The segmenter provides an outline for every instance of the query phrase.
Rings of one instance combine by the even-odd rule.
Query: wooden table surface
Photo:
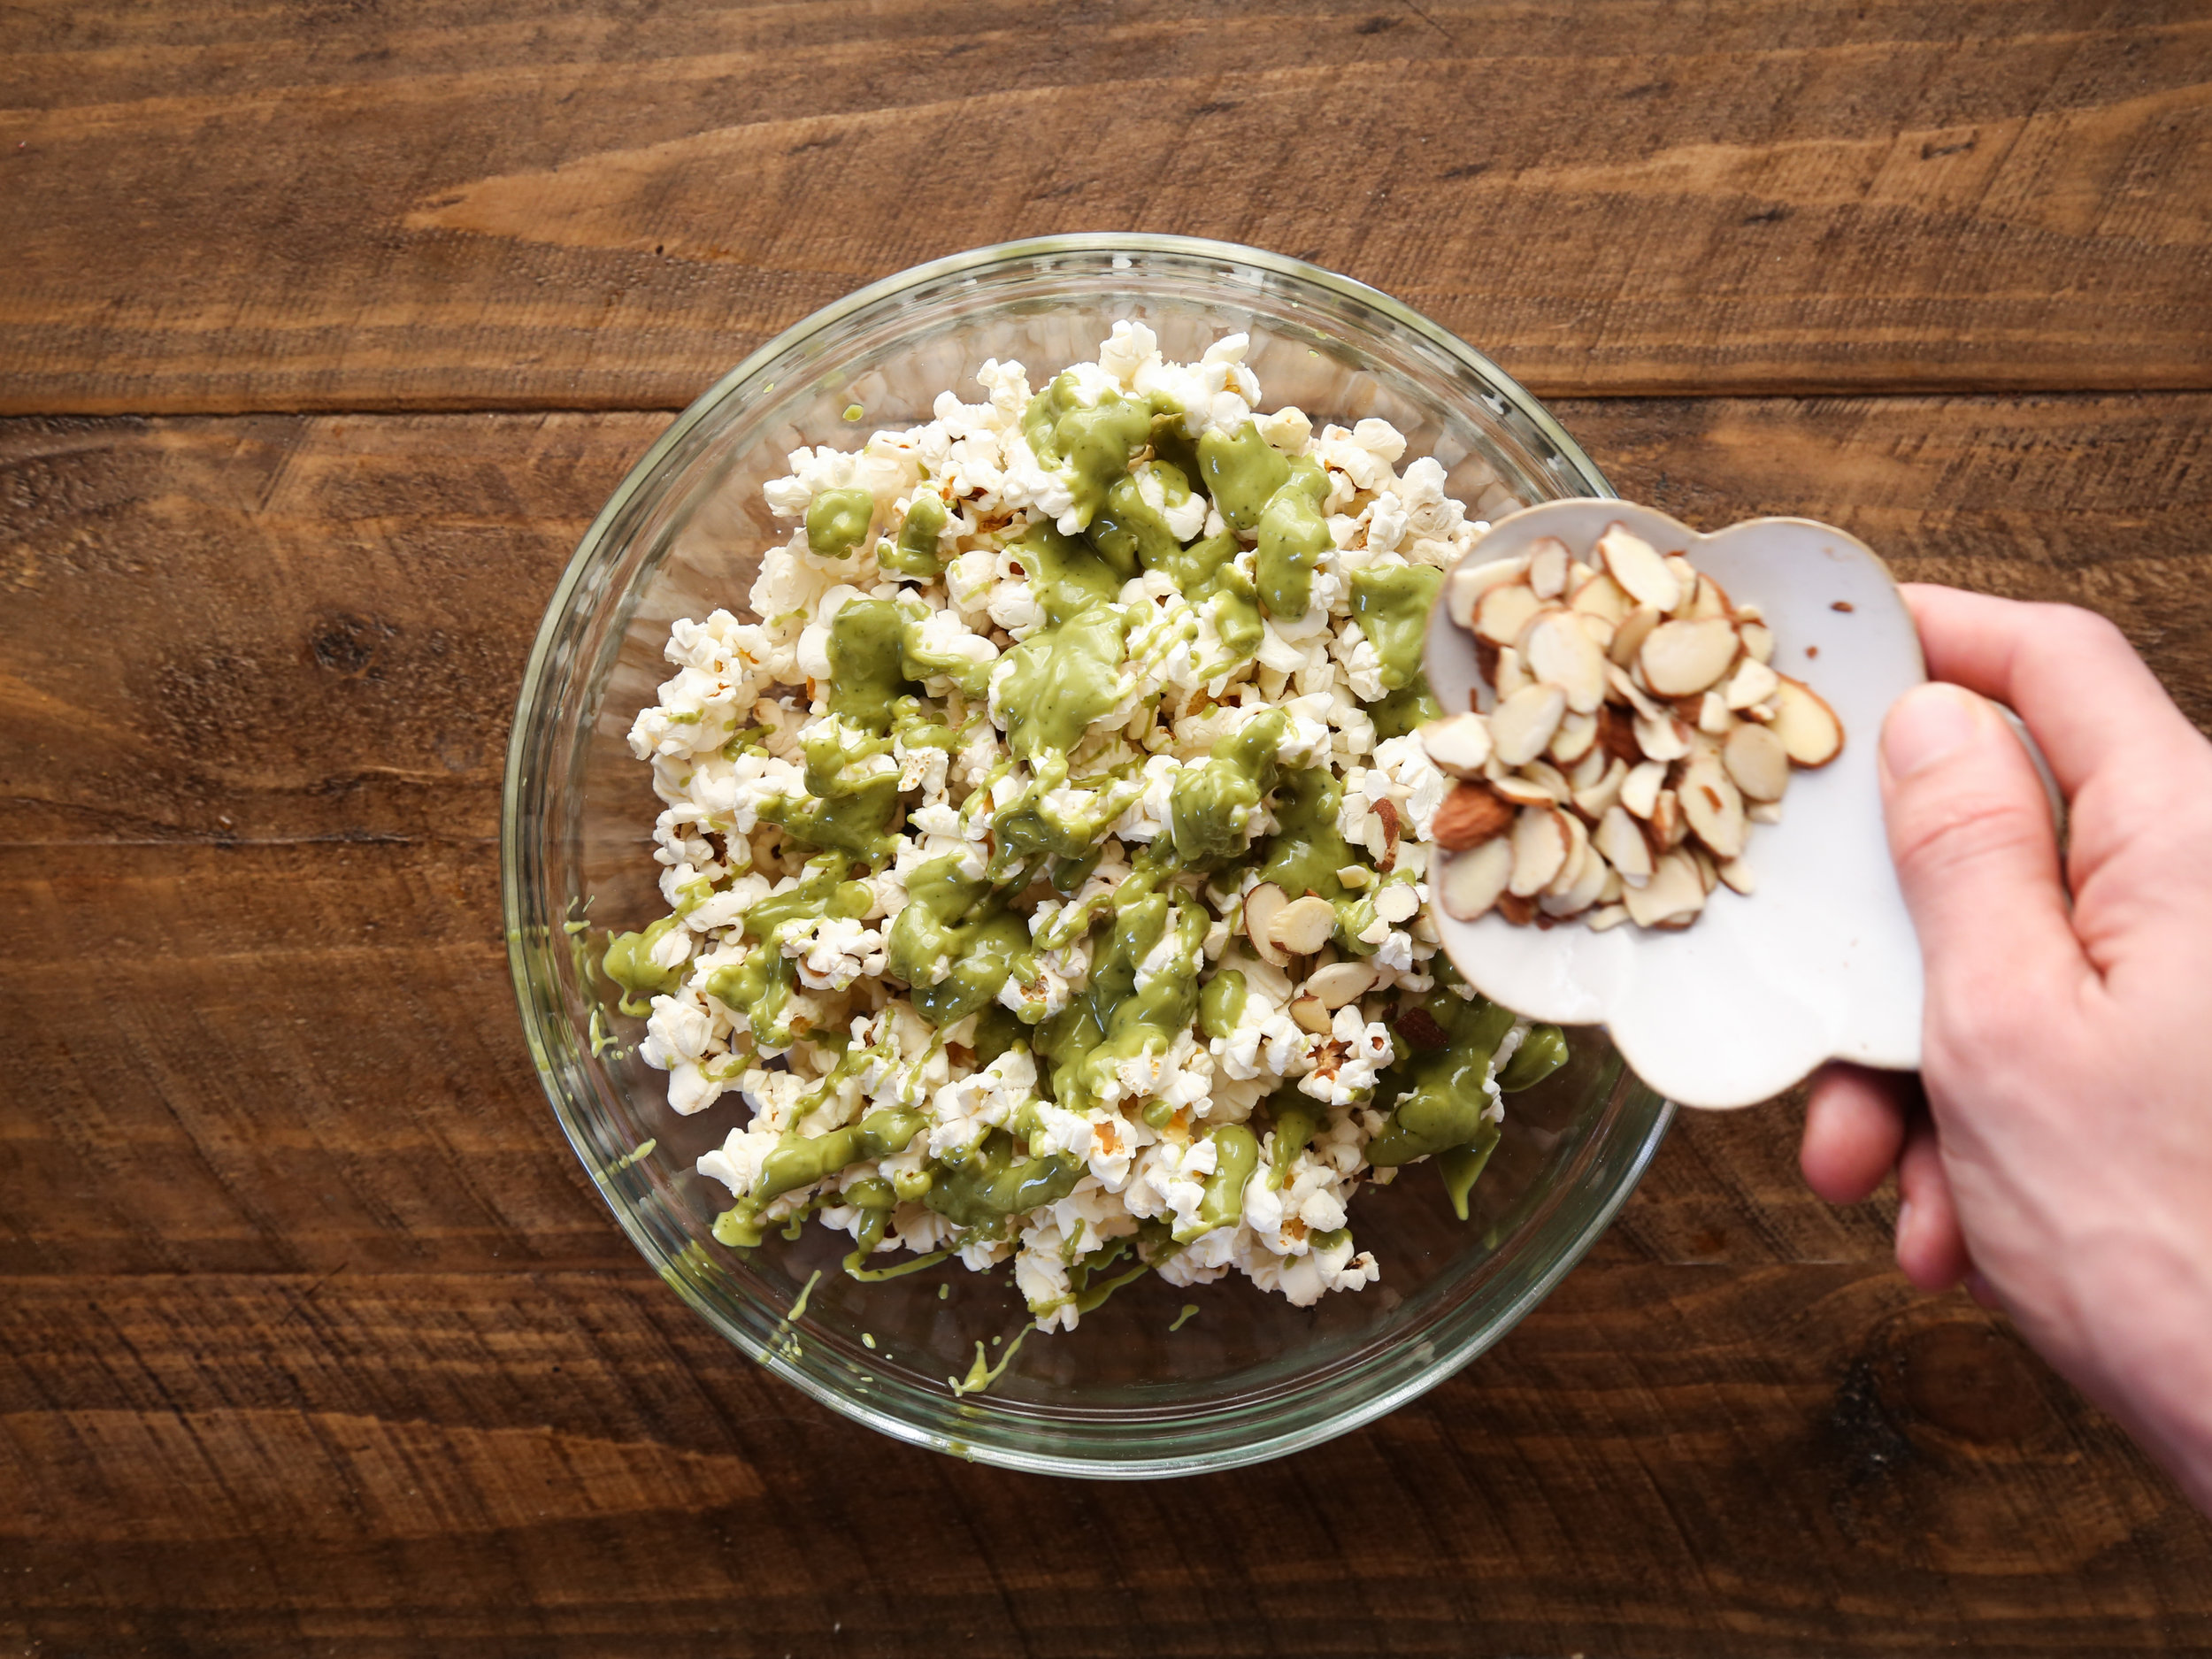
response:
[[[499,937],[495,810],[511,702],[541,606],[585,524],[674,410],[769,334],[854,287],[922,258],[1025,233],[1105,227],[1207,234],[1310,257],[1392,290],[1489,351],[1550,403],[1622,489],[1702,526],[1792,511],[1849,526],[1910,575],[2093,605],[2121,622],[2200,724],[2212,710],[2212,12],[2202,4],[1821,0],[1038,4],[185,0],[101,8],[28,0],[0,12],[0,1647],[31,1654],[1831,1655],[1932,1648],[2069,1655],[2212,1649],[2212,1527],[1992,1314],[1912,1293],[1888,1265],[1893,1200],[1832,1211],[1794,1174],[1795,1109],[1686,1119],[1589,1261],[1492,1355],[1396,1416],[1301,1457],[1223,1477],[1119,1488],[1010,1476],[892,1444],[817,1408],[722,1345],[633,1256],[559,1137],[520,1041]]]

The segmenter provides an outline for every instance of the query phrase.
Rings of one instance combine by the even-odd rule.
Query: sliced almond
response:
[[[1473,629],[1477,606],[1483,595],[1494,588],[1518,581],[1527,567],[1528,561],[1522,557],[1507,557],[1470,566],[1463,565],[1453,572],[1447,584],[1447,608],[1453,621],[1462,628]]]
[[[1541,599],[1549,600],[1559,597],[1564,590],[1571,553],[1567,544],[1556,536],[1547,536],[1532,544],[1528,552],[1527,582],[1532,590]]]
[[[1649,927],[1686,922],[1694,918],[1704,905],[1705,893],[1694,860],[1686,852],[1670,852],[1656,862],[1651,879],[1641,888],[1625,888],[1621,899],[1632,920],[1641,926]]]
[[[1671,616],[1686,618],[1690,618],[1695,599],[1699,574],[1682,554],[1676,552],[1666,555],[1665,564],[1678,583],[1679,595],[1677,604],[1671,609]]]
[[[1572,613],[1585,631],[1602,652],[1609,652],[1615,634],[1615,624],[1608,618],[1589,611],[1576,611]]]
[[[1724,698],[1718,691],[1708,690],[1699,700],[1696,726],[1699,732],[1709,736],[1724,739],[1738,722],[1730,710]]]
[[[1570,607],[1579,613],[1602,618],[1617,626],[1636,607],[1624,590],[1608,574],[1600,572],[1571,590]]]
[[[1555,611],[1539,616],[1530,627],[1523,652],[1528,669],[1538,682],[1558,687],[1565,693],[1568,709],[1580,714],[1591,714],[1603,699],[1608,682],[1606,656],[1571,612]]]
[[[1685,614],[1693,619],[1719,617],[1727,618],[1732,613],[1726,593],[1709,574],[1700,572],[1696,575],[1695,590]]]
[[[1637,660],[1653,693],[1669,698],[1699,694],[1719,682],[1736,659],[1740,645],[1734,628],[1724,617],[1665,622],[1654,628],[1638,650]]]
[[[1288,1009],[1292,1018],[1301,1028],[1317,1035],[1328,1035],[1332,1028],[1332,1020],[1329,1010],[1317,996],[1308,994],[1294,997]]]
[[[1754,802],[1777,801],[1782,796],[1788,784],[1790,760],[1781,739],[1768,726],[1746,722],[1730,733],[1721,752],[1727,772],[1744,795]]]
[[[1543,752],[1554,736],[1568,706],[1565,691],[1554,685],[1530,685],[1502,699],[1489,716],[1494,753],[1500,763],[1509,767],[1519,767]]]
[[[1541,787],[1554,801],[1563,803],[1571,796],[1572,786],[1563,773],[1545,760],[1538,759],[1531,762],[1520,769],[1518,775],[1524,780]]]
[[[1740,857],[1723,862],[1717,867],[1718,879],[1734,892],[1748,897],[1755,892],[1755,885],[1754,872],[1744,858]]]
[[[1270,931],[1273,922],[1288,902],[1287,895],[1275,883],[1263,883],[1254,887],[1245,897],[1243,917],[1247,935],[1256,953],[1268,964],[1279,967],[1287,966],[1288,956],[1272,941]]]
[[[1423,748],[1440,770],[1455,778],[1463,779],[1478,776],[1492,753],[1491,737],[1486,719],[1472,712],[1454,715],[1425,724],[1419,729]]]
[[[1538,902],[1540,910],[1548,915],[1563,918],[1582,914],[1599,902],[1611,872],[1605,861],[1586,845],[1573,880],[1562,888],[1556,882]]]
[[[1770,663],[1774,647],[1772,631],[1762,622],[1745,621],[1740,623],[1739,631],[1746,657],[1761,664]]]
[[[1775,693],[1779,679],[1767,664],[1747,657],[1741,659],[1726,684],[1724,694],[1726,706],[1732,710],[1743,710],[1764,702]]]
[[[1663,762],[1647,761],[1629,770],[1623,780],[1619,793],[1619,803],[1635,817],[1648,820],[1655,809],[1656,797],[1663,786],[1667,768]]]
[[[1687,754],[1689,747],[1686,728],[1671,716],[1663,715],[1653,719],[1638,718],[1633,725],[1639,747],[1647,759],[1670,762]]]
[[[1590,913],[1586,923],[1594,933],[1608,931],[1630,918],[1624,903],[1609,902]]]
[[[1617,805],[1629,770],[1620,759],[1605,757],[1594,749],[1593,752],[1603,762],[1605,769],[1597,780],[1578,787],[1571,799],[1576,809],[1594,822],[1601,820],[1607,812]]]
[[[1783,811],[1781,801],[1754,802],[1747,806],[1747,818],[1751,822],[1770,826],[1779,825],[1783,820]]]
[[[1559,871],[1545,887],[1544,893],[1554,897],[1566,893],[1579,878],[1584,864],[1593,856],[1588,832],[1579,818],[1571,812],[1557,813],[1558,820],[1567,837],[1567,849]]]
[[[1290,955],[1310,955],[1327,943],[1335,928],[1336,916],[1333,906],[1326,900],[1310,895],[1286,903],[1268,924],[1267,933],[1271,941]]]
[[[1680,580],[1653,546],[1632,533],[1622,523],[1615,520],[1595,543],[1594,554],[1621,588],[1640,604],[1650,604],[1662,612],[1671,611],[1682,598]]]
[[[1472,849],[1451,855],[1445,861],[1439,886],[1440,902],[1448,915],[1459,921],[1473,921],[1492,909],[1506,890],[1514,862],[1509,840],[1501,836]]]
[[[1520,652],[1514,646],[1507,645],[1498,649],[1491,676],[1494,692],[1499,700],[1509,697],[1534,682],[1526,669]]]
[[[1431,818],[1429,839],[1436,845],[1450,851],[1463,851],[1503,834],[1511,826],[1514,810],[1486,785],[1464,781],[1453,787]]]
[[[1518,774],[1509,774],[1494,781],[1490,787],[1498,796],[1518,806],[1548,807],[1558,804],[1567,798],[1567,795],[1536,779]]]
[[[1506,890],[1514,896],[1532,897],[1541,891],[1558,873],[1568,851],[1568,836],[1561,812],[1551,807],[1525,807],[1517,818],[1512,834],[1512,872]]]
[[[1640,887],[1647,882],[1653,868],[1652,852],[1640,827],[1624,807],[1616,804],[1605,813],[1593,839],[1593,846],[1620,875],[1624,885]]]
[[[1746,826],[1743,797],[1722,764],[1712,756],[1701,755],[1688,765],[1676,794],[1693,832],[1717,857],[1724,860],[1739,856],[1744,849]]]
[[[1572,766],[1594,749],[1597,737],[1597,722],[1594,714],[1571,712],[1564,716],[1547,751],[1553,761],[1563,766]]]
[[[1707,849],[1692,845],[1686,848],[1691,855],[1697,872],[1701,889],[1709,896],[1718,886],[1717,866]]]
[[[1844,735],[1840,722],[1825,702],[1804,684],[1787,676],[1778,676],[1778,711],[1770,727],[1794,763],[1812,770],[1832,761],[1843,748]]]
[[[1569,768],[1567,775],[1571,790],[1578,795],[1599,786],[1613,765],[1620,764],[1601,744],[1594,742],[1591,748]]]
[[[1650,824],[1662,849],[1670,850],[1678,846],[1686,836],[1688,825],[1677,792],[1671,788],[1661,790],[1655,800]]]
[[[1344,961],[1317,969],[1306,979],[1305,993],[1319,1001],[1324,1008],[1333,1010],[1352,1003],[1379,982],[1379,972],[1371,962]]]
[[[1629,612],[1616,627],[1609,651],[1609,660],[1624,669],[1633,661],[1651,631],[1663,619],[1662,612],[1653,606],[1642,605]]]
[[[1618,902],[1625,885],[1619,872],[1609,864],[1606,879],[1598,899],[1600,905]]]
[[[1663,711],[1661,706],[1651,699],[1632,677],[1630,672],[1618,665],[1608,665],[1609,687],[1617,700],[1625,703],[1640,718],[1655,719],[1662,717]]]
[[[1482,595],[1475,610],[1474,632],[1480,637],[1500,646],[1510,644],[1543,603],[1532,591],[1519,581],[1492,588]]]

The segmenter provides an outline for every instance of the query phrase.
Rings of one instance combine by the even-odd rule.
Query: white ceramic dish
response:
[[[1630,1067],[1654,1089],[1678,1104],[1715,1109],[1751,1105],[1783,1092],[1831,1057],[1891,1070],[1918,1066],[1924,983],[1919,949],[1886,846],[1876,767],[1877,736],[1891,703],[1926,677],[1914,622],[1887,569],[1873,550],[1846,533],[1806,518],[1760,518],[1706,536],[1654,510],[1618,500],[1576,499],[1541,503],[1500,520],[1466,557],[1471,565],[1513,556],[1544,536],[1559,536],[1581,557],[1616,519],[1664,552],[1680,551],[1739,603],[1756,602],[1776,636],[1775,668],[1809,683],[1837,713],[1847,734],[1843,751],[1824,768],[1793,773],[1779,825],[1756,826],[1746,855],[1758,884],[1749,897],[1718,889],[1694,926],[1681,932],[1647,931],[1627,923],[1601,933],[1572,921],[1545,929],[1511,925],[1495,912],[1467,924],[1431,908],[1449,956],[1479,991],[1533,1019],[1605,1025]],[[1489,706],[1472,640],[1438,603],[1425,640],[1428,680],[1446,710]]]

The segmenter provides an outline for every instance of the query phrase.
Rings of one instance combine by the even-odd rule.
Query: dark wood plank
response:
[[[1842,1266],[1580,1271],[1495,1352],[1414,1406],[1312,1454],[1238,1474],[1119,1488],[1010,1476],[895,1445],[816,1409],[726,1348],[645,1273],[119,1279],[95,1302],[76,1277],[10,1285],[0,1366],[0,1633],[39,1653],[148,1642],[168,1653],[616,1655],[673,1642],[680,1652],[1021,1655],[1553,1653],[1808,1655],[1944,1647],[2006,1655],[2192,1652],[2212,1643],[2212,1531],[2001,1325],[1961,1298],[1922,1302],[1884,1272]]]
[[[538,611],[577,535],[664,414],[16,421],[0,431],[0,1636],[36,1651],[614,1654],[651,1640],[703,1652],[910,1652],[926,1631],[973,1653],[1813,1653],[1950,1645],[1993,1654],[2174,1652],[2212,1645],[2212,1535],[2112,1429],[1962,1298],[1919,1301],[1887,1269],[1888,1202],[1832,1212],[1797,1181],[1791,1108],[1685,1120],[1618,1224],[1561,1291],[1493,1355],[1419,1404],[1329,1448],[1244,1475],[1132,1490],[1018,1479],[900,1448],[814,1408],[741,1359],[639,1267],[553,1127],[512,1021],[495,904],[496,787],[507,711]],[[1809,511],[1854,526],[1910,573],[2098,604],[2120,618],[2200,723],[2212,717],[2202,540],[2212,396],[1583,402],[1560,411],[1624,489],[1709,526],[1760,511]],[[1190,1554],[1170,1546],[1194,1513],[1235,1548]]]
[[[1307,257],[1389,289],[1473,340],[1544,393],[2212,388],[2212,20],[2188,1],[2097,11],[2061,1],[1932,6],[1737,0],[1694,8],[1606,0],[1548,12],[1497,0],[1279,0],[1263,8],[1132,3],[1042,14],[1018,1],[604,8],[407,0],[368,8],[169,0],[110,14],[47,1],[0,16],[0,152],[11,233],[0,287],[0,411],[37,413],[680,404],[770,334],[842,292],[919,260],[1007,237],[1106,227],[1212,235]]]

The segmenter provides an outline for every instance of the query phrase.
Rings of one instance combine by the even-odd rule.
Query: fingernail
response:
[[[1941,683],[1932,683],[1912,689],[1892,707],[1882,731],[1881,754],[1885,768],[1892,778],[1904,779],[1937,764],[1977,740],[1985,718],[1982,700],[1962,688]]]

